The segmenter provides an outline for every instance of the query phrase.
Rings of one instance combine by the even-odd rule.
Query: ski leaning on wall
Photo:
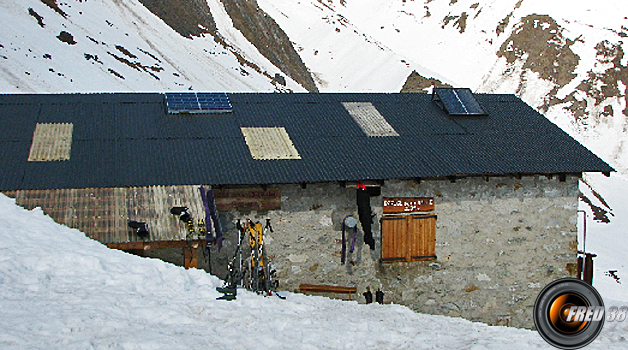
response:
[[[264,236],[268,231],[273,232],[270,219],[267,219],[264,227],[260,222],[254,223],[249,220],[248,223],[249,243],[251,251],[249,262],[248,277],[245,281],[247,284],[247,289],[266,296],[271,295],[275,292],[278,286],[278,281],[275,280],[276,272],[266,255],[266,251],[264,245]]]
[[[267,219],[265,227],[259,222],[254,223],[250,220],[246,220],[244,224],[238,220],[238,243],[233,257],[228,266],[228,273],[225,279],[225,286],[216,288],[216,290],[224,295],[218,298],[220,300],[232,300],[236,299],[238,287],[244,286],[248,290],[253,291],[261,295],[268,296],[275,295],[285,300],[285,296],[277,293],[277,289],[279,284],[276,278],[276,272],[266,254],[264,246],[264,236],[268,231],[273,232],[270,219]],[[245,241],[247,236],[250,250],[250,256],[244,264],[242,246]]]
[[[242,244],[248,232],[239,219],[237,224],[238,232],[238,243],[234,254],[228,265],[228,271],[225,279],[225,283],[223,287],[217,287],[216,289],[219,293],[223,293],[224,295],[218,298],[220,300],[232,300],[236,299],[237,292],[237,288],[244,287],[244,261],[242,251]]]
[[[199,189],[201,197],[205,211],[205,221],[208,226],[206,232],[206,241],[208,246],[211,244],[216,243],[219,253],[222,247],[222,231],[215,204],[213,189],[206,190],[202,185]],[[212,223],[216,235],[214,239],[212,232],[211,225]]]

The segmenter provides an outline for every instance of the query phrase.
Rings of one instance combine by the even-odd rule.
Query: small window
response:
[[[381,261],[385,263],[396,262],[402,262],[432,260],[436,259],[435,250],[435,224],[437,216],[432,214],[417,214],[413,215],[390,215],[382,217],[382,254]]]
[[[70,159],[70,155],[73,130],[73,123],[38,123],[35,128],[28,159],[29,162],[44,161],[62,161]]]

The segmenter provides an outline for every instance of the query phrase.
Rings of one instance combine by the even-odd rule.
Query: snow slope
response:
[[[305,64],[310,70],[321,91],[326,92],[344,91],[349,92],[399,92],[409,74],[414,70],[426,76],[438,78],[450,82],[445,77],[416,63],[405,54],[400,54],[388,47],[386,43],[375,38],[351,21],[353,17],[346,16],[344,6],[323,1],[258,0],[258,5],[278,23],[290,38]],[[360,11],[351,14],[357,17],[373,10],[368,4],[359,3]]]
[[[249,67],[242,66],[232,51],[239,53],[272,76],[279,71],[266,59],[234,28],[221,3],[216,0],[208,1],[220,32],[234,48],[230,50],[215,42],[211,35],[189,38],[182,37],[136,0],[105,1],[97,0],[57,3],[59,12],[38,0],[0,1],[0,22],[4,25],[0,37],[0,92],[80,92],[198,90],[205,91],[272,91],[277,90],[269,78]],[[296,91],[305,90],[288,78],[287,87]],[[71,39],[63,41],[57,37],[63,32],[70,33]]]
[[[494,327],[457,318],[418,314],[405,307],[397,305],[362,304],[290,293],[285,301],[240,290],[237,300],[231,302],[214,300],[220,295],[214,290],[222,282],[201,270],[193,269],[187,270],[159,260],[139,257],[109,249],[78,231],[56,224],[38,208],[28,211],[15,205],[15,201],[0,194],[0,343],[1,349],[187,349],[196,348],[229,349],[502,349],[551,349],[535,331],[503,327]],[[588,349],[627,348],[628,322],[606,324],[600,336]]]

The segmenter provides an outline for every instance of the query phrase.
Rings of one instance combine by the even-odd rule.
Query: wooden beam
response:
[[[197,247],[185,247],[184,249],[183,247],[184,253],[184,265],[185,269],[194,268],[198,268],[198,251]]]
[[[145,250],[141,250],[131,249],[129,250],[124,250],[127,252],[131,254],[137,255],[143,257],[145,256]]]
[[[168,241],[138,242],[112,243],[106,244],[107,247],[114,249],[125,250],[125,251],[132,250],[145,250],[156,249],[179,248],[190,248],[188,247],[196,248],[200,245],[205,245],[206,243],[205,239],[199,239],[197,240],[188,240]]]

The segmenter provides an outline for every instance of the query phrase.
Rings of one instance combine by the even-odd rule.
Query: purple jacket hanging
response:
[[[199,189],[202,201],[204,206],[205,212],[206,237],[206,241],[208,246],[212,244],[215,240],[212,231],[212,226],[210,210],[206,192],[205,188],[202,185]]]
[[[218,218],[216,209],[214,196],[213,189],[209,189],[207,192],[207,201],[211,217],[216,235],[216,241],[218,248],[219,253],[222,246],[222,241],[223,237],[220,223]]]

